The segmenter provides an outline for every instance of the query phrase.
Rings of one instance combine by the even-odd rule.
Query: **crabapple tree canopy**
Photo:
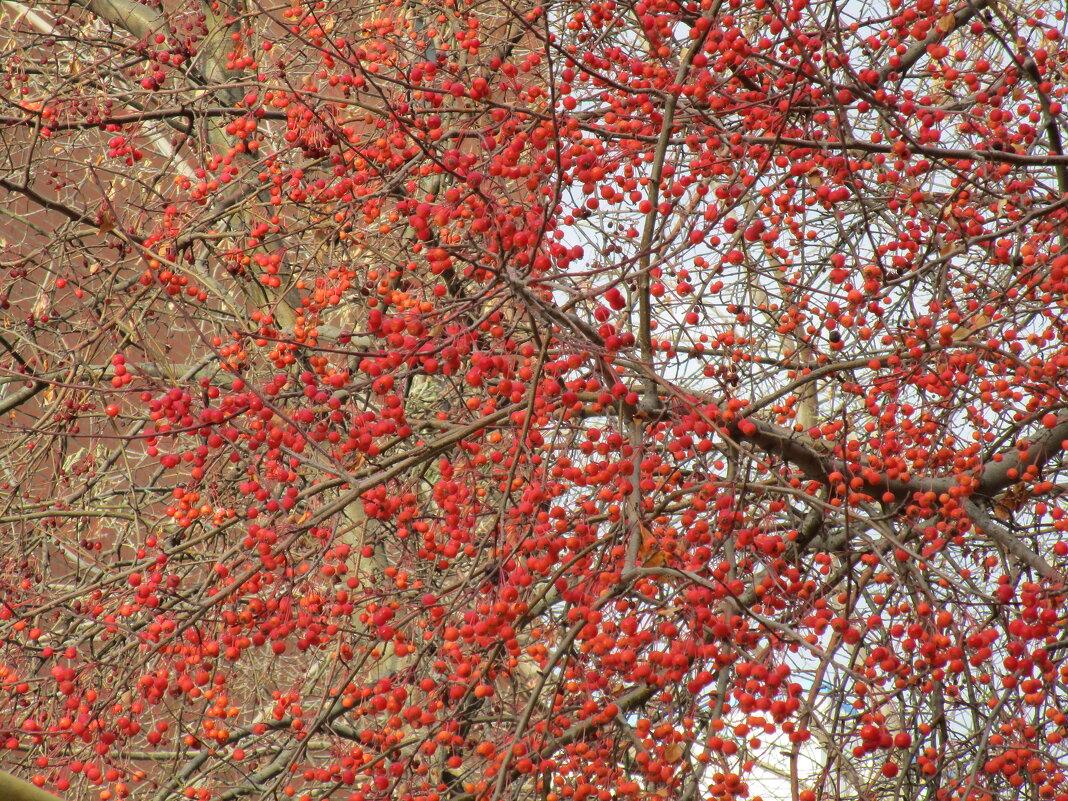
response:
[[[0,770],[4,798],[94,800],[595,801],[773,799],[1068,799],[1068,586],[1068,186],[1065,7],[1049,0],[78,0],[1,0],[0,26]]]

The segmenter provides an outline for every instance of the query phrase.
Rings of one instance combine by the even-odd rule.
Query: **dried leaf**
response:
[[[643,560],[643,565],[647,567],[657,567],[665,565],[667,562],[667,555],[665,551],[659,549]]]
[[[684,750],[683,745],[677,742],[669,743],[664,750],[664,760],[670,764],[674,764],[681,760]]]
[[[644,524],[640,524],[640,530],[642,539],[639,551],[639,557],[643,565],[647,567],[654,567],[661,566],[667,563],[668,554],[660,547],[656,538],[653,534]]]
[[[49,312],[51,305],[51,297],[49,293],[51,280],[46,280],[45,285],[39,293],[32,308],[33,315],[38,318]]]
[[[953,342],[960,342],[971,338],[978,332],[990,323],[990,319],[985,315],[980,313],[963,324],[956,329],[953,334]]]
[[[1005,491],[995,498],[994,505],[994,516],[1005,523],[1011,521],[1013,514],[1021,508],[1032,496],[1030,486],[1020,482]]]
[[[948,13],[941,17],[936,25],[937,29],[943,33],[947,33],[952,30],[953,30],[956,25],[956,16],[952,13]]]

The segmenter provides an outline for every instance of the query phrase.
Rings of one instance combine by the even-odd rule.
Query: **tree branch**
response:
[[[73,2],[112,24],[125,30],[138,39],[145,39],[152,34],[165,28],[166,21],[163,15],[142,4],[125,0],[73,0]]]
[[[977,529],[988,536],[1034,570],[1045,579],[1055,575],[1055,569],[1038,554],[1032,550],[1019,538],[990,518],[980,506],[970,499],[965,499],[963,503],[964,510]]]
[[[0,771],[0,797],[6,801],[55,801],[58,797],[41,789],[10,774]]]

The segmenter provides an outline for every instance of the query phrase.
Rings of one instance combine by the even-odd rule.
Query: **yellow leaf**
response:
[[[966,323],[959,326],[953,334],[953,342],[960,342],[969,339],[988,325],[990,321],[986,315],[980,313]]]
[[[661,550],[657,550],[644,560],[644,566],[649,567],[656,567],[665,565],[667,562],[667,555],[665,551]]]
[[[938,30],[944,33],[947,33],[952,30],[956,25],[956,16],[952,13],[947,13],[939,19],[937,26]]]
[[[660,547],[656,538],[649,528],[640,523],[641,542],[639,553],[639,557],[645,567],[654,567],[661,566],[667,563],[668,554]]]

